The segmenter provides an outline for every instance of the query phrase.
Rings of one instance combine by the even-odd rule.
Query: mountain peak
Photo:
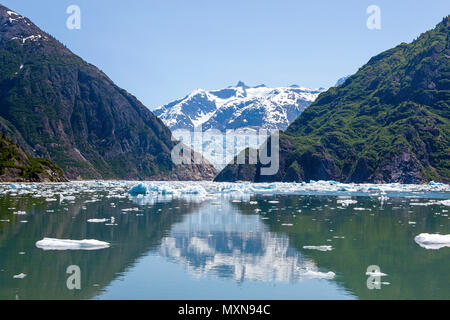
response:
[[[236,87],[240,87],[245,89],[249,88],[243,81],[239,81],[236,86]]]
[[[117,86],[100,70],[73,53],[58,41],[40,29],[27,18],[0,5],[0,70],[0,86],[2,90],[0,97],[1,114],[0,121],[0,132],[4,132],[32,157],[46,158],[52,160],[66,172],[68,178],[75,179],[113,178],[133,180],[151,179],[156,180],[173,179],[188,180],[211,179],[215,173],[215,169],[209,164],[177,165],[171,161],[171,151],[178,143],[172,139],[171,131],[136,98]]]
[[[0,27],[2,31],[0,34],[0,42],[18,41],[24,44],[30,41],[48,40],[49,36],[35,25],[27,18],[4,6],[0,5]]]
[[[168,104],[155,109],[154,113],[172,130],[192,130],[202,124],[204,130],[213,129],[224,131],[231,129],[253,128],[280,129],[284,130],[308,106],[316,99],[320,92],[314,89],[303,88],[299,90],[294,88],[269,88],[264,85],[250,87],[240,81],[237,86],[208,91],[202,90],[196,90],[184,98],[176,100]]]

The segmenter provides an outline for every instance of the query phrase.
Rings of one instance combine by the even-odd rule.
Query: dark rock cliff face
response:
[[[30,155],[51,159],[64,170],[69,178],[76,179],[118,178],[123,179],[176,179],[191,180],[212,179],[216,173],[214,168],[206,161],[201,165],[176,166],[172,163],[170,153],[177,142],[173,141],[170,130],[142,104],[136,98],[117,86],[101,71],[75,55],[63,45],[37,27],[28,19],[0,5],[0,131],[8,135]]]
[[[373,58],[355,74],[338,87],[332,88],[320,96],[280,137],[280,170],[275,176],[261,176],[261,165],[229,165],[217,176],[216,181],[227,181],[246,180],[259,182],[280,181],[334,180],[343,182],[400,183],[424,183],[432,180],[450,183],[450,35],[450,20],[447,16],[436,28],[423,34],[411,44],[402,44]]]
[[[0,134],[0,182],[61,182],[68,181],[62,170],[49,160],[31,157],[21,149],[11,140],[3,134]]]

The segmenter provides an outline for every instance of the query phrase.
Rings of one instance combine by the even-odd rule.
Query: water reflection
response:
[[[268,299],[275,298],[276,289],[266,284],[286,285],[282,289],[290,294],[289,298],[310,297],[310,293],[317,289],[315,297],[324,297],[337,288],[323,284],[334,284],[346,291],[335,297],[346,297],[350,294],[362,299],[450,299],[450,292],[448,268],[450,260],[450,249],[427,250],[414,243],[414,237],[421,233],[450,234],[448,209],[438,203],[422,206],[416,202],[427,203],[428,199],[363,197],[343,198],[328,196],[278,196],[268,195],[237,199],[200,197],[182,198],[132,198],[111,196],[111,192],[82,194],[69,201],[48,201],[25,194],[21,197],[6,195],[0,197],[0,299],[87,299],[101,297],[114,292],[117,298],[128,298],[116,285],[120,281],[129,292],[135,290],[136,284],[148,281],[174,282],[181,294],[180,298],[190,298],[200,285],[215,294],[218,279],[229,288],[221,297],[250,299],[256,296]],[[77,251],[47,252],[36,248],[35,243],[45,237],[68,239],[95,239],[111,243],[111,248],[95,251]],[[388,276],[382,290],[369,290],[366,285],[366,269],[372,265],[378,265]],[[80,266],[82,290],[68,290],[66,284],[68,276],[66,269],[72,265]],[[146,286],[137,298],[159,297],[155,287]],[[98,219],[115,217],[115,225],[86,222],[94,218]],[[178,280],[169,279],[164,271],[178,265],[183,269],[175,272]],[[156,262],[152,257],[162,258],[161,267],[150,274],[148,265]],[[331,251],[306,250],[305,246],[331,246]],[[13,215],[14,211],[26,211],[26,215]],[[21,273],[26,274],[26,278],[13,278]]]
[[[306,278],[331,279],[335,276],[332,272],[320,272],[312,260],[306,259],[294,248],[289,245],[289,238],[284,235],[270,232],[257,215],[247,216],[243,215],[233,208],[229,202],[223,202],[222,206],[218,207],[206,205],[194,214],[186,217],[184,221],[173,226],[169,236],[163,239],[160,249],[160,254],[172,260],[185,265],[189,272],[197,276],[215,276],[233,279],[239,282],[249,281],[280,282],[295,282]]]
[[[131,208],[129,199],[115,199],[90,202],[91,197],[80,197],[72,203],[51,203],[30,197],[20,198],[2,197],[0,201],[0,220],[11,220],[0,224],[0,299],[88,299],[97,296],[108,284],[133,266],[137,259],[157,246],[173,224],[182,220],[184,216],[197,208],[199,204],[176,201],[169,204],[164,203],[148,207],[141,207],[138,212],[125,212],[121,209]],[[111,242],[111,248],[95,251],[44,251],[36,248],[35,243],[45,237],[64,239],[95,239]],[[66,284],[68,276],[66,268],[72,265],[80,266],[82,290],[68,290]],[[109,218],[115,216],[115,226],[88,223],[87,219],[100,217]],[[29,213],[23,217],[13,216],[4,209],[12,207],[19,208]],[[14,279],[13,276],[22,273],[28,275],[23,279]],[[116,207],[110,206],[113,201]],[[27,223],[19,222],[26,219]]]
[[[450,234],[448,207],[436,204],[429,206],[418,206],[417,203],[428,203],[429,199],[401,198],[393,198],[381,201],[377,198],[363,197],[353,198],[357,203],[346,206],[341,205],[342,200],[335,197],[315,197],[309,196],[301,197],[279,197],[279,204],[275,207],[264,200],[259,201],[257,206],[259,213],[264,219],[264,223],[272,232],[285,234],[290,240],[290,244],[305,256],[315,262],[319,267],[332,269],[338,275],[333,279],[361,299],[450,299],[450,275],[448,271],[450,264],[450,251],[447,247],[440,250],[426,250],[415,243],[414,239],[419,233]],[[368,290],[366,283],[367,278],[366,274],[367,268],[372,265],[378,265],[388,276],[382,280],[391,283],[380,290]],[[306,245],[332,245],[333,250],[325,253],[303,249]],[[247,203],[235,204],[243,214],[254,216],[256,207]],[[288,224],[293,227],[282,226]]]

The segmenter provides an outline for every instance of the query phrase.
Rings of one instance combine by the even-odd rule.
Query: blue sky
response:
[[[281,86],[295,84],[308,87],[330,87],[341,77],[355,72],[373,56],[402,42],[409,42],[425,31],[432,28],[450,13],[450,0],[421,1],[413,0],[344,0],[340,1],[330,0],[225,0],[133,0],[125,1],[103,0],[2,0],[0,3],[28,17],[41,28],[65,44],[75,53],[104,71],[117,84],[136,96],[150,109],[185,95],[196,88],[212,89],[226,87],[241,80],[250,85],[265,84],[269,86]],[[66,8],[73,3],[81,7],[81,30],[70,30],[66,28]],[[369,30],[366,26],[367,17],[366,8],[373,3],[381,8],[382,30]]]

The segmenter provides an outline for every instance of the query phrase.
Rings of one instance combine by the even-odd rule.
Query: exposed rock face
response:
[[[164,124],[133,96],[117,86],[101,71],[75,55],[63,45],[37,27],[28,19],[0,5],[0,131],[6,133],[30,155],[51,159],[64,170],[70,179],[115,179],[153,179],[157,177],[164,179],[182,179],[187,180],[212,179],[216,171],[208,162],[198,165],[178,167],[172,163],[170,153],[177,142],[172,140],[171,132]]]
[[[11,140],[4,135],[0,133],[0,182],[59,182],[68,181],[62,170],[49,160],[30,157]]]
[[[255,173],[242,175],[242,166],[231,164],[218,175],[217,181],[247,180],[260,182],[273,181],[289,181],[334,180],[342,182],[401,183],[424,183],[432,180],[450,183],[450,46],[450,18],[446,17],[436,28],[423,34],[411,44],[402,44],[373,58],[354,75],[342,82],[339,87],[332,88],[320,96],[280,137],[280,170],[275,176],[261,176],[261,163],[254,166],[245,165],[245,172]]]

